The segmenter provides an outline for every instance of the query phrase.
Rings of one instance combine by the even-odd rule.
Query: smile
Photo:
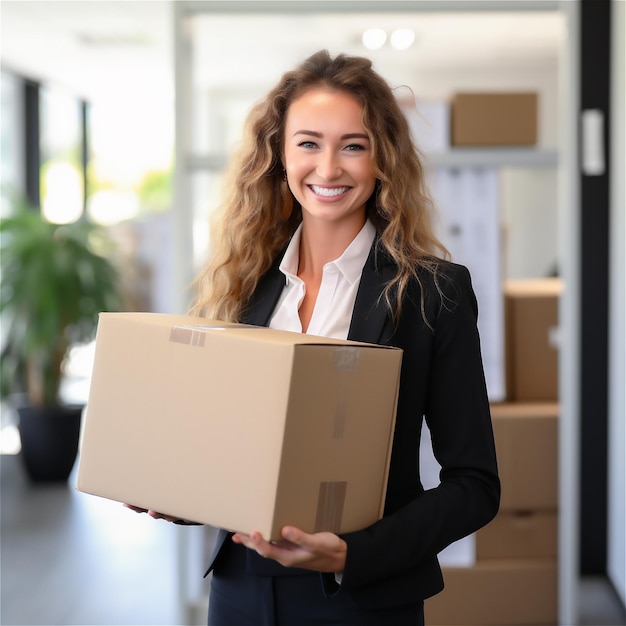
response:
[[[315,194],[325,197],[335,197],[341,195],[346,192],[351,188],[349,187],[335,187],[331,188],[325,187],[321,187],[314,185],[310,185],[310,187]]]

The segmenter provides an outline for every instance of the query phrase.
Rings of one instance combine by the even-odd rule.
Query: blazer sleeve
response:
[[[374,586],[381,581],[405,576],[422,568],[430,571],[438,553],[451,543],[479,529],[495,516],[499,505],[500,489],[489,406],[484,377],[477,326],[477,305],[468,270],[462,266],[450,264],[438,281],[443,296],[438,290],[434,279],[422,281],[428,318],[434,320],[430,325],[414,322],[421,315],[420,306],[406,307],[403,317],[412,316],[411,333],[405,333],[403,343],[408,372],[403,372],[397,420],[419,420],[418,433],[423,415],[430,429],[435,457],[441,465],[440,484],[435,488],[425,491],[418,485],[415,496],[366,529],[342,535],[348,546],[346,565],[342,580],[342,589],[348,590]],[[416,454],[408,460],[418,466],[418,453],[405,452],[419,447],[419,440],[411,443],[395,441],[393,454]],[[407,339],[408,334],[420,336]]]

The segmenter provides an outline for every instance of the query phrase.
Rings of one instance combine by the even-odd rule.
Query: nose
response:
[[[334,151],[323,151],[319,156],[316,169],[317,175],[326,180],[332,180],[340,176],[341,172],[340,160]]]

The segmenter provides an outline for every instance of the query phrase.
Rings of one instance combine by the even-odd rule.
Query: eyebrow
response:
[[[361,133],[349,133],[341,136],[340,138],[341,140],[354,139],[364,139],[369,140],[369,136],[365,134]],[[299,130],[294,133],[293,136],[300,134],[312,136],[318,138],[322,138],[323,134],[315,131],[305,130]]]

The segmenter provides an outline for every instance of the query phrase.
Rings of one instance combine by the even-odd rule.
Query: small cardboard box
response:
[[[504,403],[490,405],[502,489],[500,511],[556,511],[558,504],[558,425],[559,405],[555,403]]]
[[[453,96],[451,104],[451,143],[455,146],[528,146],[537,144],[537,111],[538,97],[536,92],[511,92],[509,93],[458,93]]]
[[[554,559],[520,560],[501,560],[478,563],[470,568],[443,568],[445,586],[443,591],[425,602],[426,623],[435,626],[499,626],[516,625],[521,626],[540,625],[545,626],[557,624],[558,613],[557,564]]]
[[[558,550],[558,517],[556,511],[532,511],[516,512],[502,511],[486,526],[477,531],[475,538],[476,544],[476,559],[479,561],[495,559],[536,558],[551,558],[556,559]]]
[[[402,351],[397,349],[188,317],[149,313],[117,313],[100,315],[92,380],[82,436],[77,488],[82,491],[197,522],[243,532],[258,530],[267,538],[277,539],[284,524],[293,524],[309,532],[321,530],[350,531],[365,527],[382,516],[395,415]]]
[[[509,280],[504,283],[505,327],[505,351],[507,400],[523,402],[556,402],[558,398],[558,347],[556,339],[556,333],[558,326],[558,305],[563,283],[558,277],[532,280]]]

